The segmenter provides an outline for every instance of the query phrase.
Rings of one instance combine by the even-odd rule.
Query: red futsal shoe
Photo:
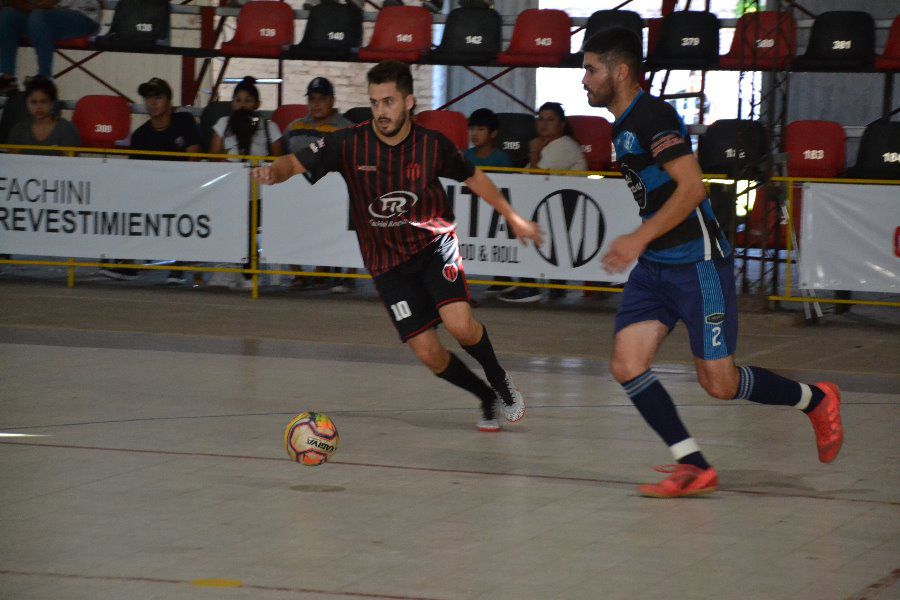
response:
[[[676,464],[658,467],[654,467],[658,472],[671,474],[667,478],[655,484],[645,484],[638,487],[639,492],[642,496],[658,498],[671,498],[686,497],[707,494],[716,491],[718,483],[716,471],[711,467],[705,470],[690,464]]]
[[[814,429],[820,462],[829,463],[835,460],[842,446],[844,435],[840,412],[840,390],[836,384],[829,382],[821,382],[814,385],[824,392],[825,396],[814,410],[807,414]]]

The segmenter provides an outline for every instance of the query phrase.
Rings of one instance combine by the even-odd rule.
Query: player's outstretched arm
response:
[[[525,219],[518,214],[489,178],[480,170],[476,168],[474,175],[464,182],[468,188],[483,199],[503,216],[521,243],[525,245],[525,240],[530,240],[537,246],[541,246],[543,239],[543,233],[537,223]]]
[[[266,185],[271,185],[281,183],[293,176],[304,173],[306,170],[293,153],[277,158],[271,165],[253,168],[251,171],[251,177],[259,183]]]

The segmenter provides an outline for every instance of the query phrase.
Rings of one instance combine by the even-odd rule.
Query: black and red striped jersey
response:
[[[331,171],[340,173],[346,182],[349,194],[351,218],[356,231],[364,264],[372,275],[379,275],[407,261],[431,244],[439,235],[455,230],[455,216],[439,176],[463,182],[474,174],[475,168],[443,134],[413,124],[410,133],[403,142],[394,146],[387,145],[378,138],[369,121],[353,127],[328,134],[294,154],[306,170],[305,176],[313,184]]]

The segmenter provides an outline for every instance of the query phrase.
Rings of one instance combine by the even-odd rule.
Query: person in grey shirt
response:
[[[25,91],[25,102],[30,118],[17,123],[10,132],[8,143],[12,144],[50,146],[80,146],[81,142],[78,131],[72,123],[60,117],[56,109],[58,98],[57,88],[51,80],[41,77],[35,77],[28,82]],[[27,153],[55,155],[59,152],[24,151]]]

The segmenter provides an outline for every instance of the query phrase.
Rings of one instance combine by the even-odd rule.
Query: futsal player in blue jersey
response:
[[[740,399],[763,404],[792,406],[807,414],[815,431],[819,460],[828,464],[836,458],[843,441],[838,385],[827,382],[812,385],[792,381],[763,368],[734,365],[738,328],[732,251],[713,214],[700,169],[689,142],[685,124],[670,105],[641,90],[641,42],[633,32],[618,28],[596,34],[584,44],[584,87],[591,107],[606,107],[614,114],[613,141],[621,170],[639,208],[642,224],[634,231],[614,239],[601,260],[607,272],[621,272],[637,262],[626,283],[615,323],[615,337],[610,369],[645,420],[669,447],[677,464],[656,469],[670,475],[659,483],[638,486],[642,496],[669,498],[711,493],[718,487],[717,475],[680,419],[672,399],[650,369],[656,352],[679,319],[688,330],[698,381],[710,395],[721,400]]]

